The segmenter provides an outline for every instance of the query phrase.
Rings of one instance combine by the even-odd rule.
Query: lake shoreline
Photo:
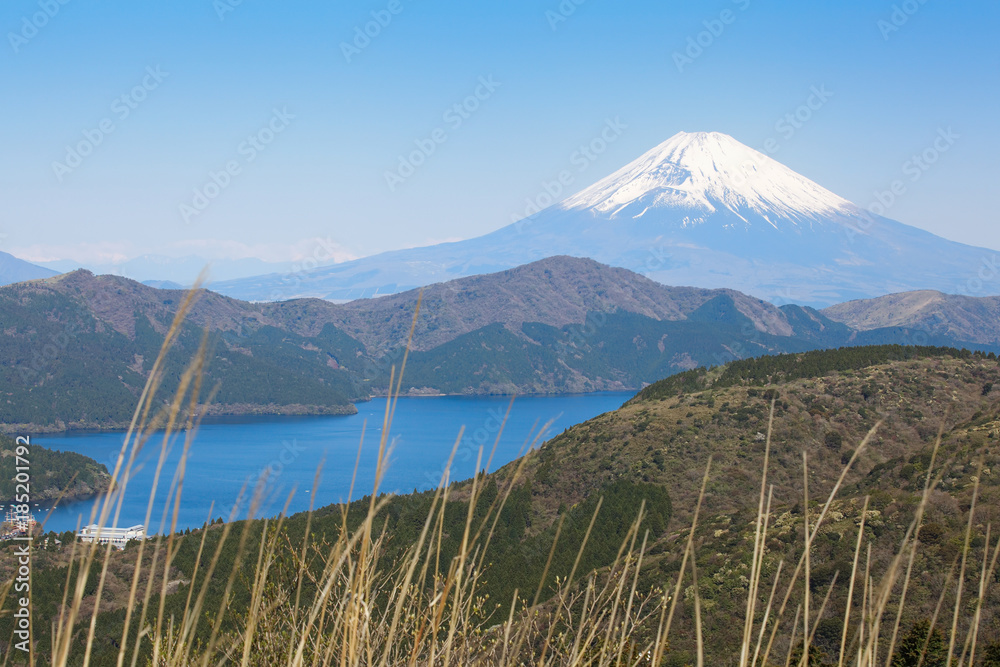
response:
[[[357,403],[368,403],[376,399],[385,399],[389,394],[371,394],[367,399],[358,399],[345,406],[317,406],[295,405],[282,406],[240,405],[209,406],[202,423],[212,423],[244,417],[309,417],[350,416],[358,413]],[[0,424],[0,435],[45,435],[81,433],[127,432],[131,422],[98,423],[94,422],[60,422],[56,424],[41,425],[29,423],[25,424]],[[446,393],[419,390],[399,393],[401,398],[514,398],[539,398],[585,396],[636,392],[640,389],[627,388],[622,390],[612,389],[584,392],[568,392],[506,393]]]
[[[461,392],[443,392],[430,387],[412,388],[400,392],[398,396],[411,398],[430,397],[508,397],[513,396],[538,397],[576,396],[611,393],[636,393],[649,384],[637,387],[620,386],[616,385],[588,391],[540,391],[508,392],[473,391]],[[391,394],[387,391],[370,394],[370,398],[385,398]]]
[[[237,405],[209,406],[205,413],[206,418],[220,417],[271,416],[349,416],[359,413],[355,403],[345,405],[321,406],[289,405],[285,406],[267,405]],[[56,434],[74,432],[127,432],[132,422],[64,422],[60,421],[55,424],[0,424],[0,434],[13,435]]]

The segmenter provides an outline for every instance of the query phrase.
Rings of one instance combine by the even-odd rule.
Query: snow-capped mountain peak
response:
[[[951,242],[927,232],[865,211],[768,157],[723,134],[681,132],[582,192],[483,236],[457,242],[388,252],[304,273],[291,294],[281,274],[212,285],[224,294],[249,299],[314,296],[340,300],[390,293],[459,277],[498,271],[559,254],[592,258],[607,265],[628,268],[664,284],[736,289],[779,304],[791,302],[819,306],[917,289],[981,295],[972,282],[977,268],[996,252]]]
[[[560,207],[565,210],[591,209],[614,218],[639,218],[651,209],[673,207],[691,211],[692,222],[702,222],[705,215],[729,211],[751,225],[748,214],[762,217],[774,227],[782,219],[798,224],[845,215],[858,215],[857,207],[764,154],[750,148],[729,136],[718,132],[680,132],[619,170],[561,203]]]

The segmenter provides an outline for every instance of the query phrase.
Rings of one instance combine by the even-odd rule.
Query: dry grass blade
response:
[[[846,644],[850,621],[854,591],[857,577],[856,575],[858,567],[861,546],[864,534],[864,529],[870,498],[870,496],[866,496],[863,505],[854,555],[852,565],[851,576],[845,608],[843,625],[840,646],[838,654],[838,667],[843,667],[844,663]]]
[[[779,584],[782,569],[784,565],[784,560],[778,562],[777,570],[775,574],[764,615],[760,628],[754,652],[753,657],[750,663],[753,667],[757,666],[757,658],[759,657],[763,642],[763,638],[769,621],[773,602],[775,598],[778,582]]]
[[[951,582],[958,564],[958,555],[952,563],[938,599],[935,609],[928,627],[928,631],[923,643],[917,665],[917,667],[922,667],[927,656],[929,647],[937,622],[946,594],[950,587]]]
[[[976,649],[982,614],[982,608],[988,592],[989,582],[994,580],[996,564],[1000,551],[1000,538],[998,540],[992,556],[989,560],[989,566],[986,565],[987,561],[985,556],[988,551],[990,540],[991,525],[988,523],[985,543],[987,551],[984,555],[983,562],[983,569],[981,574],[979,590],[969,646],[969,659],[968,664],[974,664]]]
[[[757,599],[757,587],[759,583],[760,573],[759,567],[763,549],[763,535],[765,492],[767,485],[767,479],[775,408],[777,397],[771,400],[765,444],[764,458],[759,497],[757,517],[755,525],[754,547],[744,624],[743,634],[739,664],[744,667],[747,663]]]
[[[694,537],[697,526],[699,514],[702,506],[710,474],[712,460],[711,455],[707,462],[694,514],[682,558],[681,566],[671,599],[671,602],[662,634],[662,641],[667,641],[679,598],[680,591],[688,559],[693,557],[694,545]]]
[[[692,558],[691,563],[694,592],[695,617],[696,631],[697,663],[697,667],[704,667],[704,642],[701,612],[701,601],[698,583],[698,579],[696,559]]]
[[[922,494],[914,516],[903,537],[899,550],[894,556],[877,592],[873,589],[869,594],[876,597],[870,598],[871,627],[867,635],[867,643],[864,647],[861,658],[862,664],[874,664],[878,654],[877,645],[880,635],[882,617],[888,605],[889,599],[898,579],[902,560],[921,523],[932,492],[937,486],[944,474],[943,469],[933,476],[934,468],[944,431],[944,420],[942,420],[932,452]]]
[[[905,573],[896,616],[892,632],[888,649],[886,652],[886,667],[891,667],[891,663],[894,653],[906,599],[911,579],[912,572],[917,550],[918,541],[915,538],[909,547],[910,554]],[[919,528],[915,537],[919,538]]]
[[[959,618],[961,613],[961,604],[965,581],[965,575],[975,513],[979,490],[979,482],[982,470],[982,462],[980,462],[979,473],[975,478],[974,486],[961,558],[957,588],[947,656],[946,667],[950,667],[954,659],[954,652],[958,631]]]
[[[789,643],[784,664],[785,667],[791,667],[792,659],[799,627],[799,621],[802,610],[801,603],[796,608],[795,618],[792,625],[792,632]]]
[[[808,456],[804,450],[802,454],[803,464],[803,493],[804,497],[803,510],[804,536],[804,554],[805,570],[803,592],[804,599],[803,608],[803,655],[801,663],[805,665],[809,664],[810,621],[811,563],[812,535],[810,531],[809,516]]]

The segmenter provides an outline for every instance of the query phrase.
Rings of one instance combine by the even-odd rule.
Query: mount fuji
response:
[[[727,135],[715,132],[679,133],[593,185],[523,220],[474,239],[383,253],[298,274],[274,274],[211,284],[211,289],[244,300],[279,300],[309,296],[341,301],[396,292],[454,278],[503,270],[557,254],[585,257],[638,272],[664,284],[735,289],[778,304],[790,302],[820,307],[840,302],[917,289],[932,289],[950,293],[969,293],[982,266],[996,262],[994,251],[953,242],[916,228],[870,213]]]

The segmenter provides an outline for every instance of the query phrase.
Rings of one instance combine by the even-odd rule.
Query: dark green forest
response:
[[[30,445],[28,458],[30,470],[30,494],[33,500],[52,500],[65,493],[65,498],[77,499],[90,497],[108,489],[111,479],[106,466],[78,453],[54,451],[37,445]],[[15,454],[16,438],[0,435],[0,500],[7,501],[15,497],[16,485],[14,480],[16,464]]]

